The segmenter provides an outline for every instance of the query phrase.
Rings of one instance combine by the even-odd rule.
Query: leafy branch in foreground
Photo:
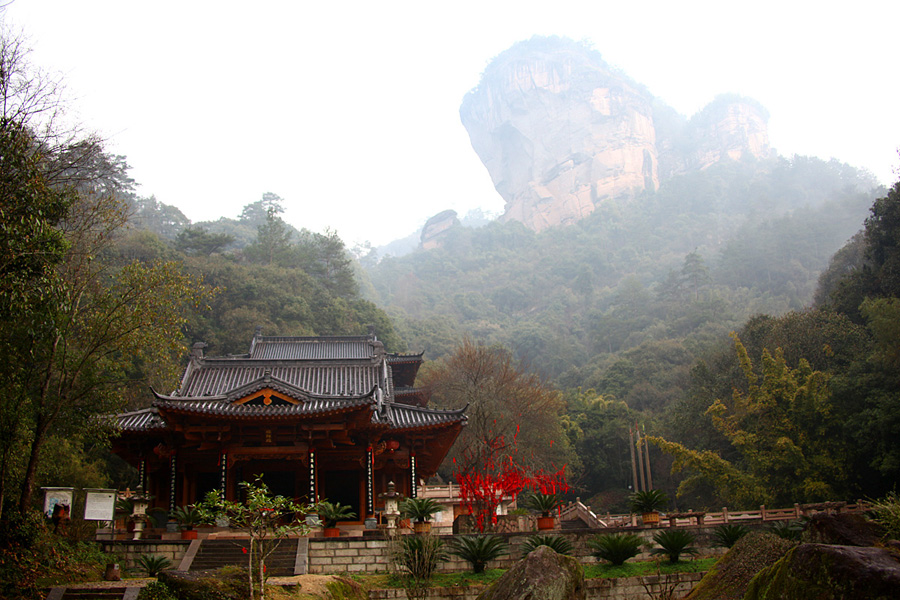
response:
[[[266,560],[278,547],[280,540],[290,535],[305,535],[309,529],[304,520],[305,514],[315,513],[315,505],[302,504],[278,495],[273,496],[260,476],[253,482],[240,482],[247,500],[243,503],[223,499],[217,491],[210,491],[197,509],[204,521],[212,523],[218,518],[227,517],[232,528],[242,529],[250,535],[250,546],[248,556],[250,593],[253,600],[264,600],[265,596],[267,575]]]

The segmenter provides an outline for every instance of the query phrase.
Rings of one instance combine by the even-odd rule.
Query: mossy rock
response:
[[[743,537],[724,555],[692,590],[685,600],[741,600],[746,592],[750,581],[762,569],[773,564],[796,544],[772,534],[760,532],[751,532]]]
[[[875,524],[858,514],[835,514],[819,513],[810,518],[801,536],[802,541],[809,543],[846,545],[867,547],[875,545],[879,537],[879,533]]]
[[[900,598],[900,557],[891,549],[875,547],[862,547],[816,544],[802,544],[790,551],[775,564],[761,571],[751,582],[743,600],[839,600],[856,598],[870,600],[890,600]]]
[[[540,546],[516,564],[479,596],[477,600],[585,600],[584,576],[582,568],[575,558],[559,554],[546,546]]]
[[[166,585],[179,600],[245,600],[250,597],[247,569],[235,567],[226,567],[212,571],[164,571],[159,574],[158,580]]]

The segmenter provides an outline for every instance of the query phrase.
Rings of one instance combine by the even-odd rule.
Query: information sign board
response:
[[[107,489],[86,489],[86,493],[85,510],[84,519],[98,521],[113,521],[114,519],[116,496],[116,491]]]

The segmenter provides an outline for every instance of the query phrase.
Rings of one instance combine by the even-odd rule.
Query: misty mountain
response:
[[[517,44],[494,58],[485,70],[479,84],[464,97],[459,113],[475,150],[488,171],[497,190],[507,203],[502,221],[517,220],[536,231],[586,218],[605,202],[632,200],[645,191],[656,191],[660,184],[678,175],[702,170],[721,161],[771,157],[767,127],[768,113],[758,102],[734,95],[721,95],[693,117],[687,120],[626,75],[610,67],[595,50],[566,38],[537,36]]]

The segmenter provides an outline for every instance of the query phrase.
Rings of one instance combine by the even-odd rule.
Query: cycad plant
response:
[[[715,529],[713,533],[714,542],[716,546],[730,548],[741,538],[750,531],[745,525],[739,524],[720,524]]]
[[[557,535],[549,535],[535,534],[527,538],[522,546],[522,553],[524,557],[542,545],[547,546],[559,554],[570,555],[573,551],[573,545],[564,537]]]
[[[554,494],[536,492],[529,495],[526,502],[528,507],[541,512],[542,516],[547,517],[560,505],[561,501],[558,495]]]
[[[438,563],[446,559],[442,539],[428,534],[426,535],[404,536],[392,547],[392,557],[402,579],[408,598],[424,598],[430,580],[437,569]]]
[[[662,490],[654,489],[635,492],[629,498],[631,510],[633,514],[645,514],[657,511],[665,507],[669,500],[667,495]]]
[[[403,501],[400,505],[401,514],[405,517],[420,523],[430,521],[431,517],[442,510],[441,505],[432,498],[420,497],[410,498]]]
[[[192,529],[194,525],[197,525],[203,522],[201,513],[193,505],[187,505],[189,506],[176,507],[172,513],[172,517],[175,518],[183,529]]]
[[[614,565],[621,565],[629,559],[639,554],[644,543],[641,537],[635,534],[629,534],[606,534],[597,536],[587,542],[588,546],[592,549],[592,555],[599,560],[605,560]]]
[[[664,554],[668,556],[670,563],[677,563],[681,554],[697,554],[698,550],[690,545],[695,541],[695,536],[687,531],[679,529],[671,529],[656,533],[652,539],[661,547],[652,550],[652,554]]]
[[[167,557],[156,555],[148,555],[146,554],[141,556],[137,561],[138,566],[150,577],[156,577],[160,572],[169,568],[173,565]]]
[[[482,535],[464,536],[455,538],[451,543],[451,553],[469,562],[473,567],[473,573],[482,573],[489,561],[494,560],[507,553],[508,549],[506,542],[500,536]]]
[[[798,520],[793,520],[791,521],[779,521],[773,522],[770,526],[770,532],[784,539],[792,541],[800,541],[804,525],[802,521]]]
[[[319,502],[316,506],[318,514],[325,528],[335,528],[338,521],[348,520],[356,517],[356,513],[352,511],[350,506],[341,504],[338,502],[332,503],[326,500]]]

